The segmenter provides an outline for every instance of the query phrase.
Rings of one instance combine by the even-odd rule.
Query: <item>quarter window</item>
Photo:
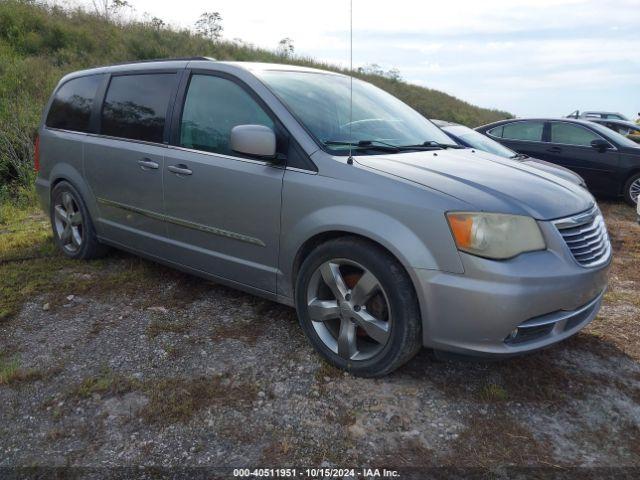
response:
[[[590,146],[592,141],[601,138],[600,136],[581,126],[559,122],[551,123],[551,143],[557,143],[569,145]]]
[[[88,132],[89,130],[92,107],[95,95],[103,79],[103,75],[93,75],[91,76],[76,78],[71,80],[62,85],[56,93],[47,116],[46,124],[49,127],[84,132]]]
[[[491,135],[501,138],[513,140],[536,141],[542,141],[542,138],[544,126],[544,122],[515,122],[502,125],[489,131]]]
[[[273,129],[274,125],[272,120],[254,99],[240,86],[232,81],[219,77],[208,75],[194,75],[191,79],[186,98],[182,115],[180,133],[180,145],[189,148],[227,155],[238,155],[230,149],[230,135],[232,128],[238,125],[251,124],[263,125]]]
[[[163,135],[167,111],[177,79],[176,74],[142,74],[140,75],[128,75],[112,77],[106,96],[102,112],[101,133],[105,135],[159,143],[163,142]]]

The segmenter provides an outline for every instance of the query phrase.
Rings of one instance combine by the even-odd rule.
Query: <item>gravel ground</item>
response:
[[[68,466],[87,467],[153,466],[158,467],[273,467],[296,466],[448,467],[490,469],[497,475],[506,475],[504,467],[543,467],[555,473],[570,472],[572,467],[640,467],[640,229],[629,206],[609,202],[603,205],[616,253],[610,288],[600,315],[584,332],[555,347],[523,358],[493,363],[441,362],[426,350],[396,372],[382,379],[358,379],[324,364],[305,340],[292,309],[115,252],[102,262],[57,264],[54,278],[64,278],[61,289],[32,293],[16,313],[0,321],[0,467]]]

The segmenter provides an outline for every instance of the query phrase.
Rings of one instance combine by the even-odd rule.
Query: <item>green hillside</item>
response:
[[[28,186],[31,181],[31,142],[43,106],[59,78],[68,72],[99,65],[142,59],[202,55],[224,60],[284,62],[335,70],[332,66],[316,62],[309,58],[285,57],[274,52],[245,45],[240,42],[213,42],[187,30],[178,31],[169,28],[159,19],[119,24],[85,11],[44,5],[32,0],[0,0],[0,195],[11,182]],[[425,116],[446,119],[474,126],[510,116],[507,112],[479,108],[444,93],[376,75],[358,75],[390,92],[415,108]]]

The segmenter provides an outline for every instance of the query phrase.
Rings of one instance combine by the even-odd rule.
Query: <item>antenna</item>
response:
[[[352,134],[353,112],[353,0],[350,0],[350,67],[349,71],[350,85],[350,102],[349,125],[349,156],[347,162],[349,165],[353,165],[352,148]]]

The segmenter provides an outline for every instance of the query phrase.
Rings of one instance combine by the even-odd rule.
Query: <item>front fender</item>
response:
[[[454,243],[443,212],[440,208],[425,207],[425,196],[419,196],[419,200],[405,197],[400,201],[395,193],[388,189],[384,191],[359,188],[357,184],[345,185],[342,180],[306,175],[297,178],[287,172],[283,198],[283,209],[280,248],[280,277],[278,281],[278,293],[286,297],[292,297],[294,282],[294,263],[298,253],[307,241],[319,235],[338,232],[359,235],[381,245],[393,254],[413,278],[413,269],[439,270],[454,273],[463,273],[463,267]],[[384,198],[386,194],[391,194],[391,198]]]

